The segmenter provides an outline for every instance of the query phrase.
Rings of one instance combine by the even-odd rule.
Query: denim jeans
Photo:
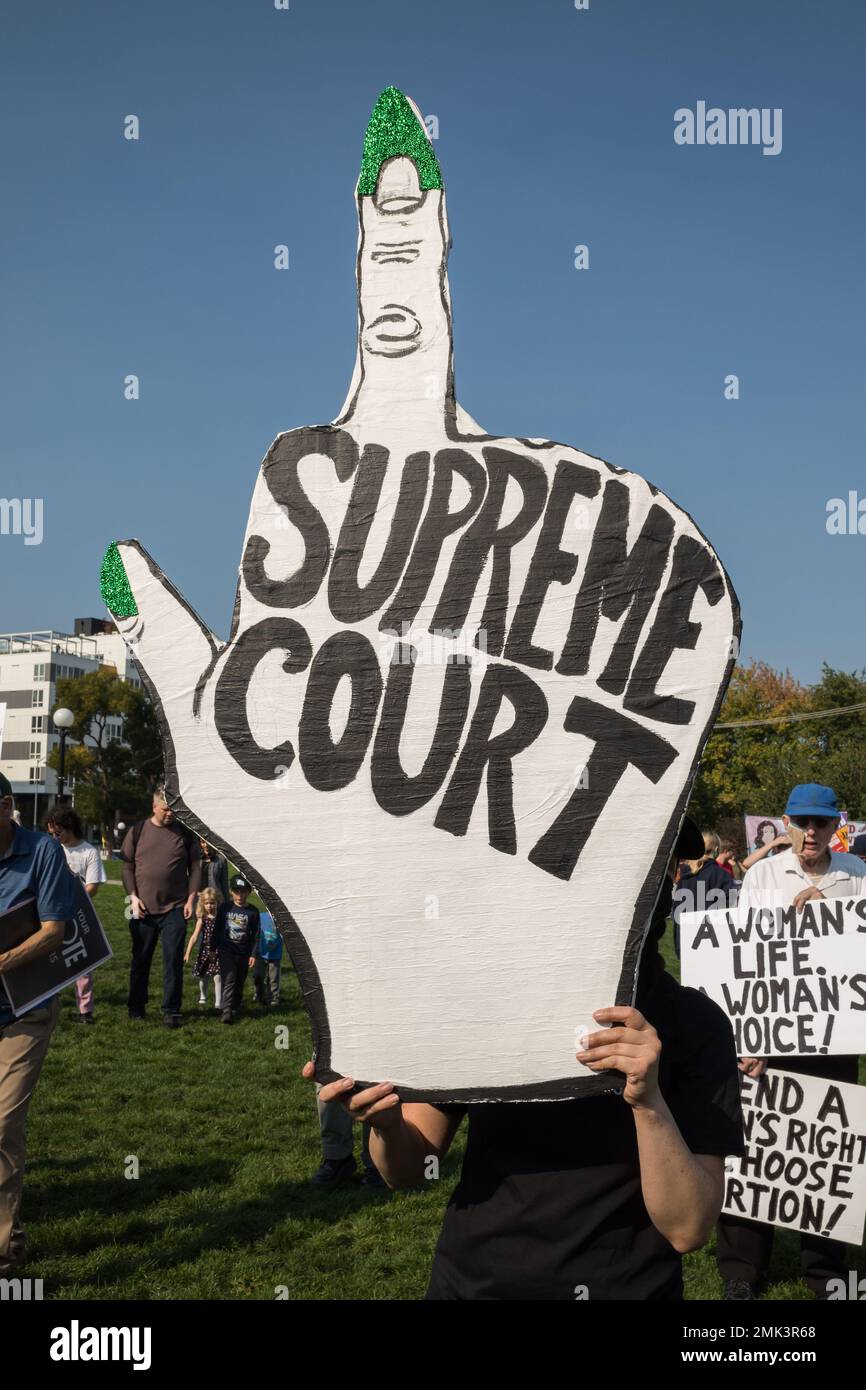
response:
[[[187,925],[181,905],[165,913],[129,920],[132,942],[132,958],[128,1004],[129,1012],[143,1014],[147,1006],[150,969],[157,941],[161,935],[164,967],[163,990],[163,1014],[177,1014],[181,1012],[183,981],[183,957]]]

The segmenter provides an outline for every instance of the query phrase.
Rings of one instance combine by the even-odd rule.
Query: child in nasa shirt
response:
[[[260,914],[257,908],[247,903],[251,885],[242,875],[236,874],[230,880],[231,903],[220,903],[218,908],[213,940],[219,954],[222,987],[221,1006],[223,1024],[231,1024],[240,1011],[243,989],[248,970],[254,959],[260,931]]]

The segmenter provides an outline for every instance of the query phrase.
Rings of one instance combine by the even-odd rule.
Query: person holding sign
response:
[[[796,785],[790,794],[783,819],[791,847],[752,865],[745,873],[739,897],[739,908],[792,907],[799,912],[812,898],[866,898],[866,862],[849,853],[831,853],[829,846],[841,818],[834,790],[819,784]],[[768,1268],[772,1250],[773,1226],[725,1214],[718,1220],[717,1263],[725,1285],[725,1299],[737,1301],[752,1300]],[[805,1233],[801,1235],[801,1266],[805,1282],[819,1299],[827,1298],[827,1281],[844,1275],[847,1268],[844,1243]],[[784,1070],[855,1084],[858,1078],[857,1056],[821,1055],[780,1059]],[[766,1069],[767,1059],[743,1056],[739,1066],[746,1075],[756,1078]]]
[[[672,902],[672,869],[679,857],[697,858],[704,846],[695,825],[685,821],[652,918],[641,961],[634,1006],[600,1008],[593,1015],[600,1028],[583,1038],[576,1058],[598,1075],[613,1070],[612,1089],[594,1097],[552,1103],[406,1104],[390,1083],[354,1092],[354,1080],[345,1078],[321,1087],[320,1100],[340,1102],[354,1120],[370,1124],[370,1153],[389,1188],[409,1186],[435,1175],[466,1113],[470,1124],[461,1178],[448,1206],[426,1297],[431,1300],[666,1300],[683,1298],[681,1255],[705,1243],[724,1198],[724,1154],[744,1152],[732,1030],[720,1007],[698,991],[681,987],[666,971],[658,947]],[[308,1062],[303,1074],[312,1080],[313,1064]]]
[[[59,1002],[57,995],[16,1017],[2,986],[3,977],[29,962],[50,954],[62,944],[67,920],[74,916],[73,877],[68,869],[62,846],[50,836],[25,828],[14,821],[12,791],[9,781],[0,773],[0,1277],[13,1272],[24,1264],[24,1232],[19,1219],[25,1162],[26,1117],[58,1015]],[[29,900],[34,901],[39,929],[8,948],[4,939],[2,914]]]

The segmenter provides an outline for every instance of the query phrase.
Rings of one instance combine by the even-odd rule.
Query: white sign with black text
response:
[[[783,1056],[831,1054],[857,1054],[866,1051],[866,899],[809,900],[802,909],[771,907],[686,913],[680,918],[683,984],[699,989],[717,1002],[731,1019],[738,1054],[749,1056]]]
[[[724,1213],[860,1245],[866,1210],[866,1088],[771,1068],[760,1078],[741,1078],[741,1093],[747,1150],[744,1156],[727,1158]]]

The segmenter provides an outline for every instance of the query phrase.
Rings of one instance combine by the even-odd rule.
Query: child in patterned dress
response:
[[[200,893],[196,907],[196,926],[187,946],[184,958],[186,964],[189,959],[196,941],[201,940],[193,972],[199,983],[199,1005],[207,1004],[207,986],[209,978],[214,978],[214,1007],[219,1011],[221,1003],[221,985],[219,955],[213,940],[217,911],[223,897],[215,888],[207,888]]]

